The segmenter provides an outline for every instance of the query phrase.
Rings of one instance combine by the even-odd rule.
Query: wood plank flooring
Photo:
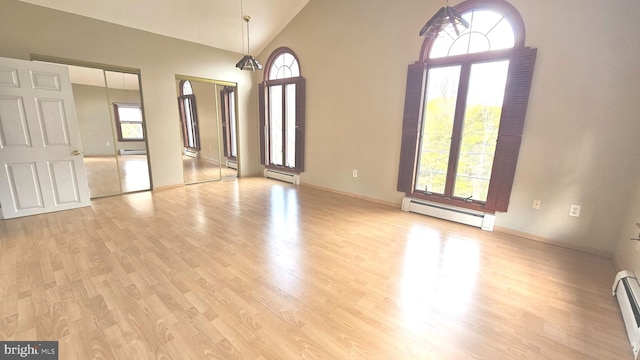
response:
[[[0,221],[0,340],[59,340],[60,359],[558,359],[632,359],[632,355],[615,298],[609,292],[615,272],[610,259],[403,212],[396,208],[311,188],[294,186],[269,180],[248,178],[98,199],[88,208],[17,219]]]
[[[231,168],[227,168],[226,165],[217,163],[212,161],[200,158],[194,158],[183,155],[183,171],[185,184],[192,184],[210,181],[218,181],[222,179],[237,178],[237,170]]]
[[[84,163],[87,175],[91,198],[109,196],[132,192],[150,190],[150,184],[147,160],[146,155],[119,155],[117,156],[94,157],[84,156]]]

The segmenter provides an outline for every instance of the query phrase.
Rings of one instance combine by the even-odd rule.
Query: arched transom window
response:
[[[300,70],[298,62],[295,56],[291,52],[285,51],[278,54],[272,62],[269,68],[269,80],[283,79],[287,78],[298,77],[300,76]]]
[[[493,10],[471,10],[461,16],[470,24],[469,28],[461,32],[459,36],[457,36],[451,24],[441,30],[440,34],[431,45],[429,58],[437,58],[476,53],[513,48],[515,45],[515,35],[511,21],[501,13]]]

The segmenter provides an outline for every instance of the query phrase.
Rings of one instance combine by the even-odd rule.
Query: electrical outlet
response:
[[[580,205],[571,205],[569,213],[569,216],[575,217],[579,217],[580,213],[581,207]]]
[[[541,208],[541,200],[534,200],[533,203],[532,208],[538,210]]]
[[[352,173],[353,178],[357,178],[358,174],[358,171],[357,170],[353,170]]]

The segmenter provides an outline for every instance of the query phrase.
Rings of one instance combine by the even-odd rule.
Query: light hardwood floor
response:
[[[183,171],[185,184],[191,184],[210,181],[218,181],[222,179],[237,178],[237,170],[228,168],[224,165],[221,165],[215,162],[200,158],[196,158],[185,156],[183,154]]]
[[[297,187],[269,180],[249,178],[98,199],[88,208],[11,220],[0,221],[0,340],[59,340],[60,359],[579,359],[632,359],[632,355],[615,298],[610,293],[615,272],[610,259],[408,213],[392,207],[303,186]]]
[[[88,156],[84,157],[84,164],[86,169],[90,193],[92,198],[115,195],[132,192],[150,190],[150,184],[147,159],[146,155],[117,155],[119,156],[91,157]]]

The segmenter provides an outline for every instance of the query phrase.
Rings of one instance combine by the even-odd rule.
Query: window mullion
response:
[[[287,166],[287,149],[286,138],[287,132],[286,125],[287,121],[286,104],[287,103],[286,96],[286,83],[283,83],[281,87],[282,89],[282,104],[281,102],[282,110],[282,114],[281,119],[282,123],[281,125],[282,131],[282,135],[281,139],[282,143],[282,166],[286,168]]]
[[[467,62],[462,64],[459,83],[452,135],[451,142],[444,196],[447,198],[452,198],[454,189],[457,168],[459,158],[462,135],[467,95],[469,86],[470,68],[471,63]]]

